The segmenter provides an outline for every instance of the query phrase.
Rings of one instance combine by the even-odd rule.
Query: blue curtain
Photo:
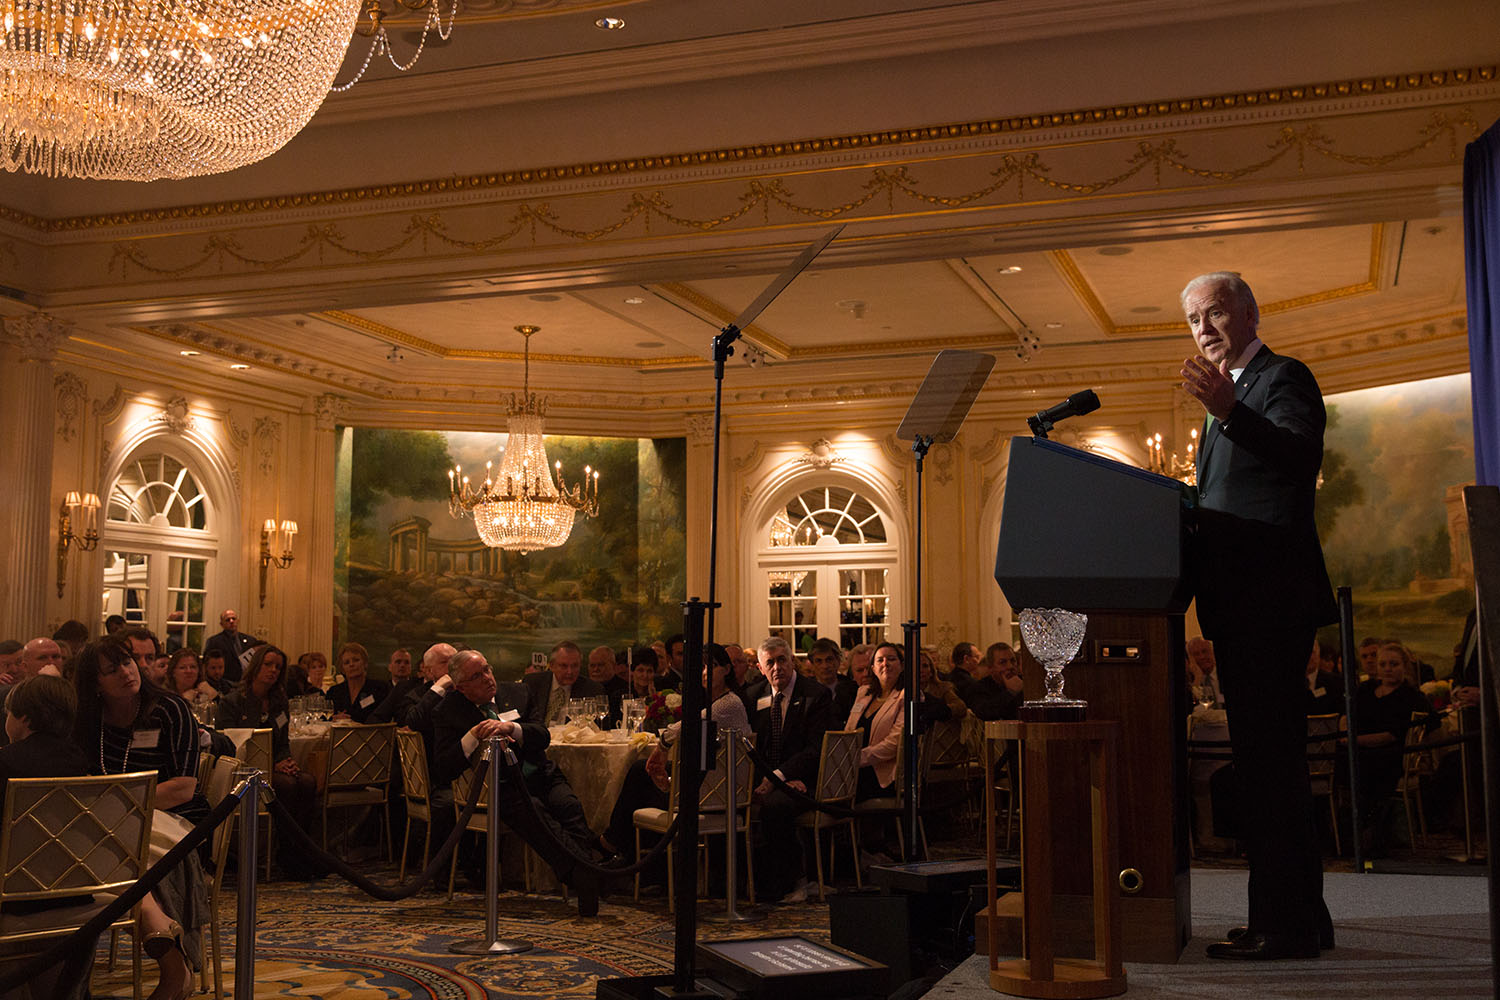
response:
[[[1500,486],[1500,121],[1466,147],[1464,169],[1464,207],[1469,349],[1477,484]]]

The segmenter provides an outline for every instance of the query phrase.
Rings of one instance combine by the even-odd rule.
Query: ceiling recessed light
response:
[[[233,370],[241,371],[250,369],[249,364],[239,363],[235,363],[228,366]]]
[[[1123,256],[1128,255],[1133,252],[1133,248],[1128,246],[1106,246],[1098,249],[1097,254],[1104,256]]]
[[[1212,228],[1209,224],[1196,224],[1191,227],[1195,231],[1206,231]]]
[[[529,300],[536,302],[552,302],[559,301],[561,296],[549,293],[541,293],[528,296]]]
[[[610,16],[605,16],[597,19],[595,22],[596,27],[602,30],[622,30],[625,26],[625,21],[621,18]]]
[[[1059,329],[1064,327],[1064,323],[1055,321],[1045,323],[1045,328],[1050,329]]]
[[[1137,314],[1153,314],[1161,311],[1161,307],[1152,305],[1140,306],[1131,308],[1130,312]]]
[[[200,352],[196,350],[186,349],[179,351],[180,356],[189,357],[199,356]]]
[[[665,346],[663,342],[647,340],[647,341],[636,342],[636,348],[649,349],[659,348]]]
[[[631,296],[623,300],[624,303],[630,305],[640,305],[645,303],[645,298],[638,296]]]
[[[1000,274],[1010,274],[1022,272],[1022,267],[1018,265],[1011,265],[997,269]]]

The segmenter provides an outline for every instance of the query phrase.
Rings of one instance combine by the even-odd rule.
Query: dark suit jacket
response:
[[[1192,565],[1198,617],[1205,636],[1212,639],[1273,626],[1319,626],[1336,621],[1337,612],[1314,521],[1315,484],[1322,459],[1325,408],[1315,379],[1303,363],[1262,348],[1249,362],[1235,387],[1237,402],[1225,421],[1213,421],[1198,456],[1198,507],[1193,538]]]
[[[423,692],[430,689],[430,685],[419,676],[413,676],[394,685],[383,700],[379,702],[370,714],[369,722],[380,724],[394,721],[399,725],[406,725],[405,716],[412,704],[419,700]]]
[[[1308,689],[1307,715],[1321,715],[1345,712],[1345,687],[1343,675],[1320,670],[1316,674],[1314,686]]]
[[[525,717],[526,721],[537,722],[545,725],[549,721],[544,718],[555,678],[550,670],[545,670],[523,676],[521,683],[526,687],[529,699],[529,712]],[[601,696],[607,695],[603,685],[590,679],[581,673],[571,688],[571,697],[578,698]]]
[[[859,687],[847,675],[839,674],[836,679],[834,687],[829,693],[832,699],[831,724],[837,724],[837,720],[847,719],[854,702]]]
[[[95,773],[97,762],[91,762],[86,754],[70,739],[61,739],[41,733],[34,733],[29,737],[17,743],[11,743],[0,749],[0,802],[4,797],[5,783],[11,778],[82,776]]]
[[[356,723],[365,724],[375,721],[372,717],[375,710],[390,692],[388,682],[366,676],[360,688],[357,701],[351,699],[348,681],[342,681],[330,688],[327,697],[336,712],[345,713]]]
[[[232,633],[222,631],[206,640],[204,647],[204,657],[211,649],[219,649],[225,656],[225,678],[231,681],[241,680],[242,670],[239,657],[251,644],[254,638],[242,632]]]
[[[787,709],[782,728],[782,758],[778,768],[786,779],[802,781],[810,786],[816,782],[824,734],[832,724],[832,699],[827,689],[810,678],[798,675],[790,691],[791,701]],[[746,698],[755,735],[757,751],[767,755],[771,742],[770,707],[760,707],[760,699],[772,697],[769,681],[763,679],[747,688]]]
[[[434,732],[431,776],[435,787],[445,787],[473,763],[462,747],[462,738],[485,717],[481,708],[456,689],[446,694],[433,713]],[[495,705],[501,714],[513,709],[519,713],[524,735],[517,757],[539,767],[549,764],[544,753],[551,737],[546,726],[535,722],[527,721],[527,693],[523,685],[502,683],[497,686]]]

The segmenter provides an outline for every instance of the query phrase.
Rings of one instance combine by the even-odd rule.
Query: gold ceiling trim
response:
[[[1111,122],[1170,119],[1207,112],[1294,105],[1313,101],[1445,89],[1496,80],[1500,66],[1490,65],[1360,78],[1172,100],[1160,100],[1085,109],[704,150],[402,182],[86,216],[44,218],[0,204],[0,220],[48,233],[240,215],[444,194],[451,191],[484,190],[606,176],[631,175],[725,163],[767,161],[853,149],[892,148],[993,135],[1020,134],[1062,128],[1091,128]]]
[[[901,353],[916,350],[933,352],[944,349],[990,346],[1012,347],[1019,341],[1014,333],[1008,331],[1003,333],[984,334],[941,338],[857,342],[792,349],[788,356],[788,360],[799,360],[885,353]]]
[[[1069,252],[1065,250],[1045,252],[1066,286],[1094,320],[1101,332],[1108,336],[1135,336],[1167,332],[1181,332],[1186,324],[1180,321],[1139,324],[1116,325]],[[1260,315],[1270,315],[1378,291],[1378,284],[1386,226],[1383,221],[1371,225],[1367,280],[1353,284],[1324,290],[1293,298],[1260,304]]]
[[[729,325],[739,313],[732,312],[723,304],[680,282],[661,282],[647,286],[712,316],[720,324]],[[762,328],[753,323],[746,329],[741,331],[745,338],[758,347],[762,347],[783,358],[789,356],[791,349],[787,344],[767,332]]]

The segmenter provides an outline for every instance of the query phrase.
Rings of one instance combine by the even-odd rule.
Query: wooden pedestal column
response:
[[[997,953],[998,931],[996,920],[989,921],[990,984],[997,991],[1018,996],[1044,998],[1099,998],[1122,994],[1126,988],[1120,944],[1121,927],[1117,888],[1118,858],[1116,801],[1120,724],[1111,722],[1049,723],[991,722],[986,725],[986,738],[991,741],[1019,740],[1024,805],[1021,815],[1023,909],[1020,959],[1000,961]],[[1090,805],[1093,959],[1059,957],[1054,936],[1053,908],[1057,868],[1051,800],[1056,787],[1070,784],[1067,774],[1052,773],[1052,750],[1060,745],[1083,751],[1087,759]],[[992,809],[988,817],[991,912],[995,895],[995,817]],[[1076,864],[1075,859],[1062,857],[1062,864]]]

